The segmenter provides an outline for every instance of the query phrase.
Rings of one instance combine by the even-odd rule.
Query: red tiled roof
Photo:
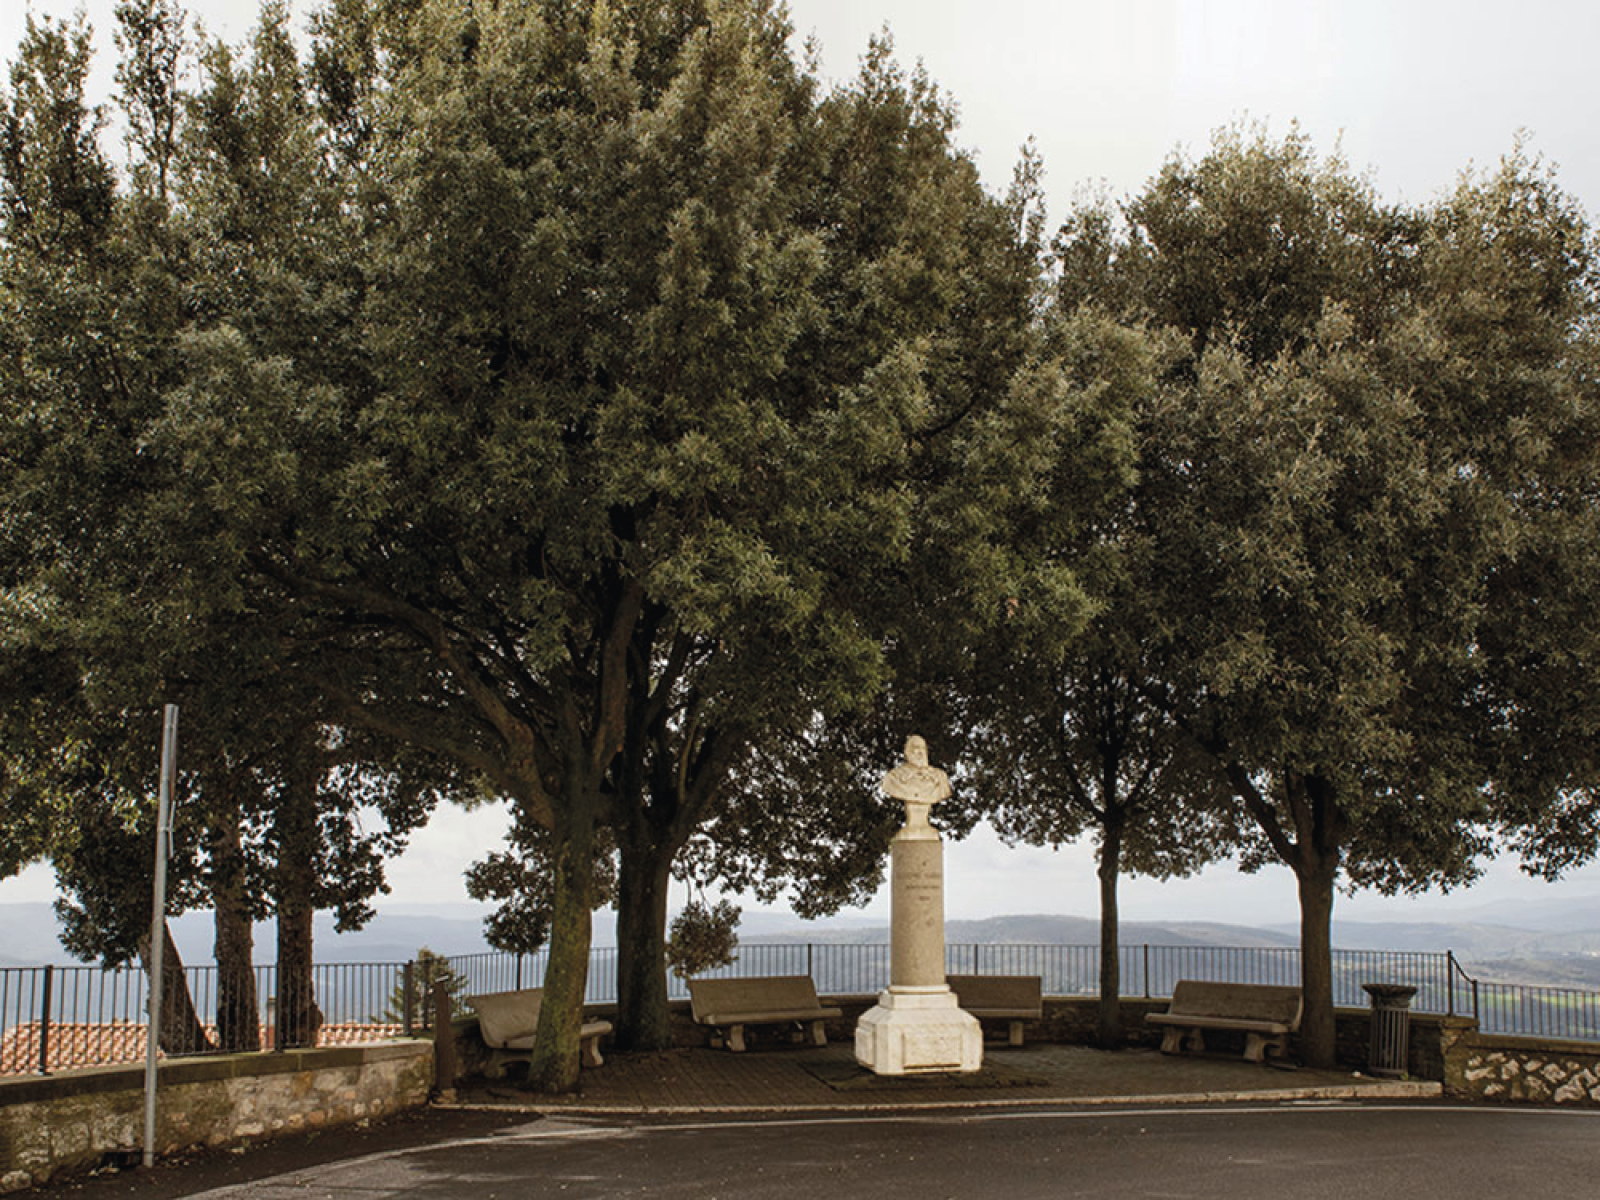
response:
[[[103,1023],[50,1023],[47,1070],[143,1062],[146,1054],[146,1027],[143,1023],[111,1022]],[[41,1024],[35,1021],[14,1026],[0,1037],[0,1075],[38,1073]],[[403,1036],[402,1024],[324,1024],[319,1031],[317,1043],[319,1047],[365,1044]],[[272,1028],[261,1026],[261,1046],[271,1047]],[[215,1027],[206,1027],[207,1037],[215,1037]]]

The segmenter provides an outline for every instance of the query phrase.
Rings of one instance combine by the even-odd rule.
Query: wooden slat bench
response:
[[[956,994],[960,1008],[979,1019],[1004,1020],[1008,1022],[1008,1044],[1017,1048],[1024,1044],[1024,1022],[1043,1019],[1042,984],[1039,976],[977,975],[953,975],[947,977],[947,983]]]
[[[744,1028],[748,1025],[793,1023],[803,1028],[808,1025],[811,1045],[826,1046],[825,1020],[842,1016],[842,1009],[820,1005],[812,979],[807,975],[758,977],[689,979],[692,1015],[697,1023],[715,1027],[717,1032],[712,1045],[724,1044],[733,1052],[745,1051]]]
[[[1302,992],[1298,987],[1180,980],[1176,986],[1167,1012],[1147,1014],[1147,1022],[1164,1027],[1162,1053],[1176,1053],[1183,1049],[1203,1051],[1205,1030],[1239,1031],[1246,1033],[1245,1059],[1262,1063],[1266,1054],[1282,1055],[1287,1051],[1288,1036],[1299,1029],[1303,1006]]]
[[[464,1004],[477,1015],[481,1037],[491,1052],[486,1072],[492,1079],[503,1073],[506,1063],[525,1056],[532,1048],[542,1003],[542,987],[466,997]],[[612,1022],[584,1021],[580,1034],[580,1057],[583,1066],[598,1067],[604,1062],[599,1049],[600,1038],[612,1032]]]

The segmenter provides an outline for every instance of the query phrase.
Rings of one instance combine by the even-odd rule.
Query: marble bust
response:
[[[912,734],[905,743],[904,761],[889,772],[882,781],[882,789],[890,798],[902,801],[906,807],[906,828],[928,828],[928,813],[932,806],[948,798],[952,793],[947,773],[929,765],[925,739]]]

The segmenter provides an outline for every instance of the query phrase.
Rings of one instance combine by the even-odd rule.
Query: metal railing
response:
[[[0,969],[0,1075],[143,1061],[147,1038],[148,981],[141,967],[50,966]],[[405,1002],[406,963],[323,963],[312,968],[312,991],[319,1015],[317,1045],[355,1044],[408,1033],[418,1006]],[[229,1045],[219,1035],[220,986],[215,966],[186,966],[183,973],[199,1036],[179,1047],[161,1046],[163,1056],[280,1049],[275,1008],[278,969],[271,965],[254,967],[255,1005],[253,1030],[247,1013]]]
[[[29,1073],[143,1060],[147,980],[138,967],[109,970],[84,966],[0,968],[0,1074]],[[1475,980],[1451,953],[1335,950],[1334,1003],[1344,1007],[1367,1007],[1363,982],[1397,983],[1415,987],[1414,1011],[1476,1017],[1483,1032],[1600,1041],[1600,992]],[[314,996],[321,1015],[318,1045],[349,1044],[411,1034],[431,1023],[427,981],[420,963],[323,963],[313,969]],[[1179,978],[1297,985],[1301,960],[1298,948],[1134,945],[1120,947],[1120,991],[1125,997],[1168,997]],[[883,944],[750,942],[739,945],[735,962],[708,974],[718,977],[809,974],[823,995],[869,995],[889,986],[890,947]],[[1038,974],[1047,995],[1092,996],[1100,989],[1098,945],[962,944],[946,946],[947,974]],[[540,986],[547,956],[489,953],[444,958],[463,995]],[[217,1037],[219,983],[215,966],[185,968],[188,993],[207,1041],[181,1053],[227,1053]],[[255,968],[259,1048],[274,1049],[277,972],[271,965]],[[617,997],[617,950],[603,947],[592,952],[586,997],[590,1004],[609,1003]],[[669,975],[669,997],[687,998],[686,983]]]

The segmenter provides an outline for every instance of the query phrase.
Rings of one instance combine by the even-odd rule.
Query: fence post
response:
[[[49,1048],[50,1016],[53,987],[53,966],[47,964],[44,968],[44,977],[40,1015],[39,1060],[39,1074],[49,1074],[48,1060]]]
[[[1446,955],[1447,961],[1447,1016],[1454,1017],[1455,965],[1453,950],[1447,949]]]
[[[1148,1000],[1151,996],[1149,952],[1150,948],[1148,943],[1142,944],[1143,960],[1144,998]]]
[[[413,1011],[415,996],[414,987],[415,983],[413,962],[407,961],[403,966],[402,999],[404,1034],[408,1038],[414,1035]]]
[[[432,993],[435,1088],[445,1098],[453,1098],[456,1069],[456,1059],[451,1018],[451,999],[447,984],[441,980],[434,983]]]
[[[807,961],[806,974],[814,978],[814,958],[813,956],[814,946],[811,942],[806,943],[806,957]]]

